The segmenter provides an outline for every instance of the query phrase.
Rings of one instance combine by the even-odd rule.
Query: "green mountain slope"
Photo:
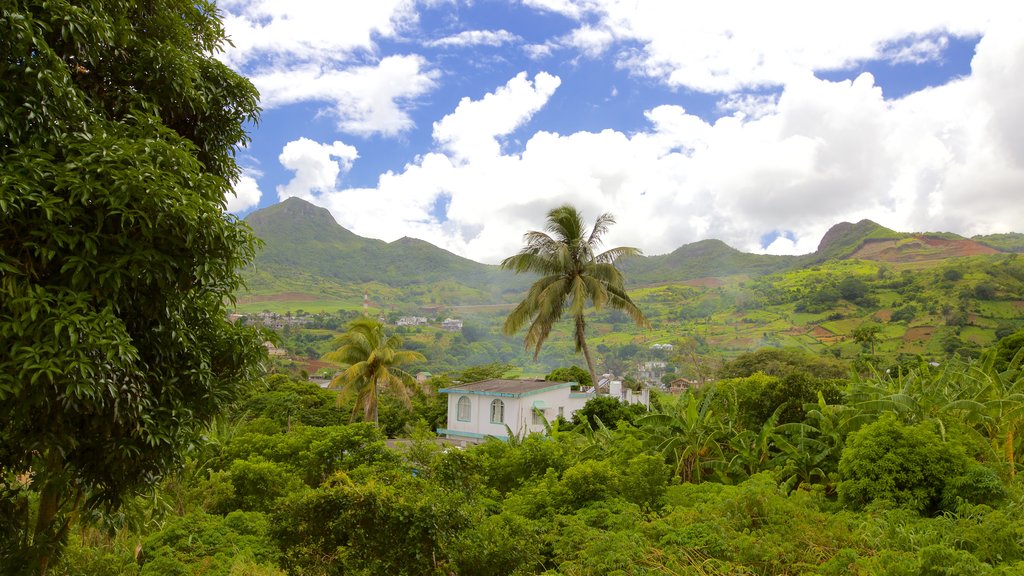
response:
[[[785,269],[792,266],[796,261],[796,257],[749,254],[739,251],[718,240],[704,240],[685,245],[668,254],[629,259],[622,262],[621,267],[629,282],[634,285],[641,285],[690,280],[701,278],[737,275],[761,275]]]
[[[420,240],[405,238],[389,243],[356,235],[339,225],[327,210],[297,198],[290,198],[282,202],[251,214],[245,220],[264,243],[253,268],[247,271],[247,282],[252,292],[290,291],[299,290],[314,279],[340,285],[376,283],[391,287],[403,287],[444,283],[450,284],[453,292],[464,292],[463,296],[485,302],[505,290],[519,290],[526,281],[494,266],[483,264],[464,258]]]

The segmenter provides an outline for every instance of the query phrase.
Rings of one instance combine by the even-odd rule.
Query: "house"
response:
[[[457,332],[462,330],[463,326],[463,321],[459,319],[445,318],[442,323],[441,326],[443,330]]]
[[[654,344],[649,347],[653,351],[660,351],[669,352],[673,351],[674,347],[672,344],[664,343],[666,344]]]
[[[550,422],[561,416],[568,419],[592,397],[594,393],[573,391],[574,382],[556,382],[541,380],[494,379],[468,384],[458,384],[438,391],[448,395],[448,411],[447,428],[437,429],[438,434],[453,439],[476,441],[492,436],[507,440],[509,429],[515,435],[544,431],[544,421],[540,415]]]
[[[395,326],[418,326],[427,325],[428,321],[426,317],[412,316],[403,316],[398,319]]]
[[[638,380],[653,385],[659,384],[661,378],[665,373],[667,363],[662,361],[647,361],[639,364],[637,371]]]

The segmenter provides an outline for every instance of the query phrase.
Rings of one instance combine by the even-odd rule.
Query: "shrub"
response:
[[[990,478],[977,472],[976,465],[959,444],[943,441],[928,423],[913,425],[902,424],[893,414],[887,414],[878,421],[849,436],[839,464],[840,480],[838,487],[840,499],[843,503],[857,509],[876,501],[888,501],[899,507],[918,512],[932,514],[940,511],[958,497],[964,499],[982,497],[990,492]]]

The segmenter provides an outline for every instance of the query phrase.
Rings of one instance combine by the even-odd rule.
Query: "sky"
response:
[[[219,0],[230,45],[217,57],[252,81],[261,93],[262,117],[237,159],[244,170],[227,207],[240,217],[294,195],[329,209],[340,225],[362,236],[392,241],[409,235],[479,262],[496,263],[520,250],[524,232],[543,229],[546,212],[566,202],[577,207],[589,223],[606,211],[617,219],[605,237],[606,247],[633,246],[650,255],[667,253],[685,244],[714,237],[746,252],[785,254],[811,253],[832,224],[870,219],[897,231],[951,231],[966,236],[1024,230],[1024,5],[1016,0],[776,1],[687,2],[672,0],[375,0],[371,1]]]

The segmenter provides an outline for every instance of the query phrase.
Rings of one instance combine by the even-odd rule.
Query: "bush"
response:
[[[973,499],[989,492],[990,478],[977,472],[976,465],[960,445],[942,440],[928,423],[913,425],[902,424],[893,414],[887,414],[879,420],[850,435],[839,463],[840,481],[838,489],[841,502],[857,510],[875,501],[888,501],[899,507],[920,513],[933,514],[952,504],[956,498]]]

